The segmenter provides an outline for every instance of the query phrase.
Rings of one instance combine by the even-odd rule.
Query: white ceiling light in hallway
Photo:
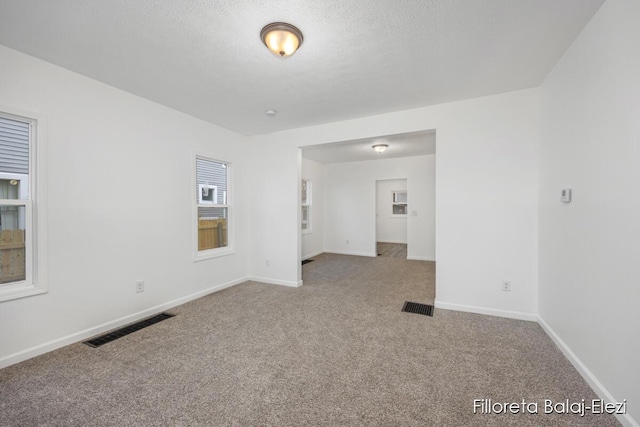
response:
[[[382,153],[385,152],[388,147],[388,144],[376,144],[371,147],[378,153]]]

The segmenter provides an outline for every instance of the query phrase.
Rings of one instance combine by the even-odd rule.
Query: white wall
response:
[[[406,184],[410,199],[410,210],[417,210],[417,216],[408,216],[407,224],[408,258],[435,260],[435,211],[434,207],[435,195],[435,155],[330,164],[325,165],[325,251],[329,252],[376,257],[376,181],[406,177]]]
[[[636,0],[608,0],[601,8],[546,79],[542,87],[543,134],[541,152],[540,209],[540,316],[575,355],[616,401],[627,399],[630,416],[640,421],[640,339],[639,331],[640,271],[637,267],[640,250],[640,113],[640,3]],[[573,188],[573,203],[563,205],[559,200],[560,188]]]
[[[246,208],[242,198],[235,198],[237,251],[234,255],[194,263],[192,259],[193,191],[192,178],[193,150],[198,151],[232,163],[236,195],[246,194],[246,138],[199,120],[47,63],[0,46],[0,108],[33,112],[45,118],[45,139],[39,142],[47,147],[46,176],[41,176],[47,187],[47,223],[42,223],[39,232],[48,235],[48,247],[41,252],[48,260],[49,293],[0,303],[0,367],[80,338],[92,328],[235,281],[247,275]],[[145,293],[135,294],[135,280],[146,280]]]
[[[245,152],[248,157],[250,174],[248,178],[253,184],[248,191],[248,210],[250,217],[248,233],[251,238],[249,263],[251,277],[262,282],[298,287],[301,283],[300,197],[301,163],[301,152],[294,143],[286,147],[277,140],[264,144],[259,143],[262,138],[252,137],[250,141],[250,148]]]
[[[407,184],[406,179],[399,179],[395,180],[379,180],[376,184],[376,242],[398,243],[407,244],[407,215],[393,215],[393,194],[397,191],[406,191]],[[435,222],[433,225],[433,255],[435,255]],[[435,166],[433,169],[433,186],[435,190]],[[433,203],[433,216],[435,220],[435,197]]]
[[[251,266],[252,274],[278,283],[296,285],[300,281],[298,230],[298,183],[299,176],[298,147],[303,146],[424,130],[437,129],[438,149],[436,171],[436,214],[438,306],[470,310],[533,319],[537,310],[537,195],[538,181],[537,164],[539,136],[539,89],[531,89],[482,98],[251,137],[251,169],[256,176],[269,176],[268,182],[256,179],[252,191],[252,226]],[[502,280],[511,280],[512,292],[502,292],[501,285]],[[278,205],[277,212],[256,207]],[[325,241],[325,249],[342,249],[338,247],[329,248],[330,241]],[[358,246],[359,250],[373,252],[369,248]],[[272,259],[269,268],[265,264],[265,259]],[[409,235],[421,231],[408,229]],[[325,216],[325,228],[330,220]]]
[[[323,165],[315,161],[302,157],[302,179],[312,180],[312,192],[311,215],[312,224],[310,233],[302,234],[302,259],[310,258],[323,252],[323,244],[324,222],[323,216],[324,212],[324,180]]]
[[[533,319],[538,311],[538,202],[539,206],[540,271],[539,310],[542,323],[598,389],[613,400],[627,399],[630,416],[640,419],[638,312],[640,273],[634,267],[640,248],[639,152],[640,128],[640,28],[636,22],[640,7],[636,0],[608,0],[539,88],[247,138],[0,46],[0,109],[44,117],[46,155],[47,219],[39,231],[48,236],[48,294],[0,303],[0,366],[60,345],[121,320],[240,280],[247,275],[284,285],[299,285],[301,244],[299,222],[300,146],[432,129],[437,129],[436,212],[438,306]],[[234,163],[237,253],[226,257],[193,263],[191,163],[193,150]],[[560,188],[573,187],[574,202],[566,206],[558,202]],[[338,247],[345,233],[326,235],[324,244]],[[134,281],[146,279],[146,293],[134,294]],[[369,251],[364,238],[356,237],[353,250]],[[511,280],[512,292],[500,292],[500,281]],[[409,235],[426,232],[420,228],[409,231]],[[538,184],[538,153],[540,157],[540,179]]]

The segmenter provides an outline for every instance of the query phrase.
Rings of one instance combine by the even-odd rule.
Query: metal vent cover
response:
[[[403,312],[413,313],[418,314],[425,315],[433,317],[434,311],[434,306],[430,305],[412,302],[406,301],[402,309]]]
[[[146,319],[123,327],[113,331],[104,334],[90,340],[85,341],[82,343],[95,348],[103,345],[122,337],[167,319],[176,316],[168,313],[162,313]]]

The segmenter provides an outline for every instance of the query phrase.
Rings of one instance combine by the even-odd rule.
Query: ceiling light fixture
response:
[[[265,110],[265,115],[267,115],[269,117],[275,117],[277,113],[277,111],[273,109],[267,109],[269,110]]]
[[[371,147],[378,153],[382,153],[388,148],[388,144],[376,144]]]
[[[267,48],[275,55],[281,57],[287,57],[293,55],[303,42],[303,36],[300,30],[291,24],[280,22],[276,22],[267,25],[261,30],[260,37]]]

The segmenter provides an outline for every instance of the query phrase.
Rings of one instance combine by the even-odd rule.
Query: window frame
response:
[[[40,230],[40,224],[46,224],[46,190],[45,147],[43,143],[46,124],[45,118],[40,114],[0,105],[0,116],[7,119],[29,123],[29,170],[26,179],[28,187],[26,198],[14,199],[0,199],[0,205],[24,206],[25,210],[25,280],[0,284],[0,303],[17,299],[47,293],[48,289],[46,254],[44,250],[47,246],[46,233]],[[24,180],[24,177],[17,178],[12,176],[17,174],[2,172],[0,176],[3,179],[11,178]],[[19,198],[25,194],[21,189]]]
[[[197,262],[220,257],[230,255],[235,253],[235,234],[233,214],[233,167],[231,162],[218,159],[212,155],[200,152],[191,152],[192,172],[192,176],[189,193],[192,201],[192,220],[193,228],[192,237],[193,261]],[[198,207],[214,208],[218,207],[227,209],[227,246],[223,247],[201,250],[198,249]],[[218,204],[205,201],[201,203],[201,189],[202,185],[197,183],[197,160],[199,159],[224,164],[226,165],[227,175],[227,186],[226,190],[223,194],[225,204]],[[193,197],[193,189],[198,188],[198,198]],[[217,196],[218,189],[216,186],[215,192]]]
[[[301,209],[300,213],[301,215],[300,220],[300,224],[301,234],[312,234],[312,197],[313,188],[311,179],[302,179],[300,192],[301,196]],[[303,216],[302,211],[306,208],[307,210],[307,228],[303,229],[302,227],[303,223]],[[306,199],[304,202],[302,199],[302,187],[306,181],[307,186]]]

